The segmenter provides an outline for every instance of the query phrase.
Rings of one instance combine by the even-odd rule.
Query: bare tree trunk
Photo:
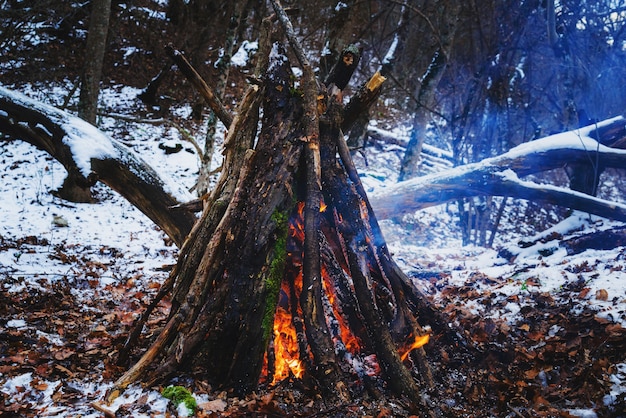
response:
[[[448,4],[446,24],[442,26],[438,37],[439,47],[434,53],[429,65],[420,79],[420,83],[412,95],[413,120],[410,139],[401,164],[398,181],[407,180],[419,174],[422,149],[425,140],[428,127],[431,120],[431,112],[435,103],[436,89],[445,71],[449,55],[452,49],[456,34],[458,14],[460,9],[460,3],[452,2]]]
[[[94,0],[91,4],[92,8],[85,52],[85,62],[81,82],[81,86],[79,102],[79,117],[93,124],[96,124],[97,107],[103,63],[106,46],[107,35],[111,10],[111,0]]]

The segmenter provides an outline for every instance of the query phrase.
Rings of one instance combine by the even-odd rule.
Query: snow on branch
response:
[[[0,132],[7,135],[4,140],[18,139],[26,141],[47,152],[64,166],[69,175],[63,187],[71,183],[75,188],[88,190],[96,181],[101,181],[119,193],[146,215],[180,246],[195,222],[195,214],[185,211],[176,211],[169,208],[180,203],[166,188],[165,183],[152,168],[128,147],[104,134],[95,127],[79,118],[54,107],[29,98],[22,94],[0,87]]]
[[[559,205],[613,219],[626,221],[626,205],[601,199],[562,187],[535,183],[519,177],[563,167],[569,164],[582,164],[594,162],[603,168],[609,167],[622,168],[626,165],[626,150],[621,148],[626,137],[626,120],[620,116],[583,128],[547,137],[520,145],[501,155],[441,172],[400,182],[373,195],[370,200],[378,218],[387,218],[401,215],[461,198],[483,195],[506,196]]]

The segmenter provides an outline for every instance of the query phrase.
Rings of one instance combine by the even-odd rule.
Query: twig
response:
[[[115,418],[116,416],[115,412],[112,411],[103,406],[100,402],[95,401],[91,403],[91,406],[98,411],[103,413],[106,418]]]
[[[518,410],[514,408],[508,403],[507,402],[507,407],[517,416],[523,418],[527,418],[522,414],[518,411]]]
[[[166,119],[162,118],[151,119],[139,118],[134,117],[122,114],[115,113],[111,113],[99,111],[97,114],[99,116],[107,117],[128,122],[146,124],[158,125],[167,123]]]

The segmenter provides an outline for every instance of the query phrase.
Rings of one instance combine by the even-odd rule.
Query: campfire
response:
[[[304,240],[305,236],[304,217],[305,202],[299,201],[290,219],[287,246],[287,267],[281,285],[274,317],[273,333],[265,356],[261,382],[268,383],[272,386],[287,379],[301,379],[308,367],[312,367],[313,356],[306,344],[306,334],[303,329],[302,309],[298,303],[302,292],[302,260],[304,256]],[[361,338],[352,331],[348,314],[355,314],[354,307],[346,310],[340,295],[342,291],[354,291],[342,249],[338,248],[339,254],[325,254],[322,258],[321,270],[323,282],[323,304],[327,327],[331,332],[335,352],[358,383],[366,376],[375,377],[380,374],[380,368],[375,354],[367,350]],[[406,361],[412,351],[425,345],[429,340],[429,334],[408,336],[407,343],[400,347],[398,351],[402,361]],[[322,230],[329,234],[332,229],[324,217]],[[340,265],[331,265],[330,257],[341,258]],[[328,206],[322,201],[320,205],[320,213],[325,213]],[[330,218],[341,222],[341,214],[334,213]],[[368,211],[362,210],[361,215],[365,217]],[[363,325],[358,325],[363,333]]]
[[[285,12],[272,0],[276,14],[304,73],[298,89],[294,86],[292,68],[283,45],[269,40],[274,17],[264,20],[265,34],[259,48],[257,74],[263,74],[262,82],[249,86],[229,127],[224,146],[224,160],[220,180],[206,201],[202,215],[183,245],[178,262],[155,299],[134,328],[118,358],[125,360],[159,298],[171,291],[172,306],[167,323],[138,362],[119,378],[106,398],[109,403],[131,383],[140,379],[148,385],[163,381],[182,370],[192,371],[216,386],[242,395],[256,390],[260,383],[270,385],[298,379],[326,398],[349,402],[353,394],[363,390],[391,390],[418,405],[424,404],[419,385],[434,386],[423,345],[428,342],[428,335],[418,322],[418,318],[439,327],[432,307],[393,261],[348,150],[342,133],[374,102],[386,77],[377,72],[355,94],[344,108],[340,94],[358,63],[359,48],[347,47],[321,88],[312,68],[298,44]],[[186,64],[179,53],[173,54],[181,68]]]

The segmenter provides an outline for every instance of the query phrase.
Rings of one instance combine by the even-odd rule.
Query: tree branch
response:
[[[194,213],[185,210],[175,211],[169,208],[178,204],[178,200],[165,190],[165,184],[154,170],[128,147],[108,137],[88,123],[63,111],[28,98],[22,94],[0,87],[0,131],[8,134],[11,138],[24,140],[47,152],[64,166],[70,175],[84,187],[89,187],[97,181],[101,181],[123,196],[153,221],[180,247],[196,220]]]

